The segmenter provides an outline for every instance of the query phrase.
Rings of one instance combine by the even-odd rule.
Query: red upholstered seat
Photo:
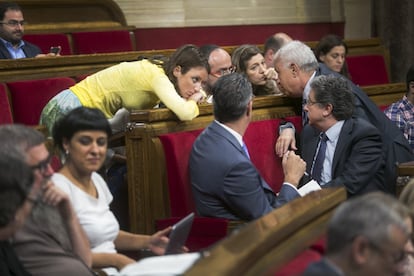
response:
[[[25,40],[36,45],[41,49],[42,53],[46,54],[50,52],[50,47],[55,46],[61,46],[61,55],[69,55],[73,54],[72,50],[70,46],[69,40],[67,35],[62,33],[54,33],[52,34],[28,34],[24,36],[24,40]]]
[[[380,55],[363,55],[359,56],[348,56],[346,59],[349,71],[352,81],[356,84],[360,86],[364,86],[382,84],[389,83],[389,79],[387,67],[384,56]]]
[[[8,124],[13,123],[13,117],[11,108],[11,104],[9,98],[7,89],[5,84],[4,83],[0,83],[0,124]]]
[[[162,229],[173,224],[186,215],[195,211],[194,201],[192,194],[188,166],[189,158],[193,143],[202,130],[190,131],[160,135],[159,138],[163,146],[167,170],[171,218],[161,219],[156,221],[156,225],[157,229]],[[224,219],[196,217],[193,224],[186,246],[192,251],[196,251],[209,246],[226,236],[227,232],[228,221]]]
[[[131,37],[129,30],[112,30],[110,31],[81,32],[72,33],[72,37],[74,48],[74,52],[77,54],[85,54],[102,53],[119,52],[132,51],[133,49]]]
[[[72,86],[76,83],[72,78],[66,77],[55,78],[14,82],[6,83],[10,92],[14,117],[14,122],[29,125],[37,125],[39,121],[41,112],[43,108],[52,97],[63,90]]]

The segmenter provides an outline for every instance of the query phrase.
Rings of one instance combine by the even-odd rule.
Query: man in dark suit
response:
[[[358,276],[373,275],[377,276],[390,275],[405,275],[407,255],[413,253],[408,250],[411,243],[410,239],[411,233],[411,222],[409,210],[393,197],[383,193],[376,192],[353,198],[341,204],[336,210],[328,224],[327,235],[327,247],[325,256],[319,261],[309,265],[302,276]]]
[[[24,29],[25,21],[23,17],[23,14],[20,8],[17,4],[9,2],[4,2],[0,4],[0,18],[1,16],[0,25],[0,59],[9,59],[28,58],[35,57],[39,55],[42,56],[40,48],[26,41],[23,41]]]
[[[345,186],[349,196],[382,189],[384,181],[384,160],[381,137],[378,129],[362,118],[352,118],[354,106],[354,97],[345,78],[339,78],[332,75],[328,76],[321,75],[314,78],[310,85],[311,89],[304,109],[308,114],[309,124],[303,128],[301,135],[302,158],[307,162],[307,172],[323,187],[330,187]],[[326,141],[320,141],[321,134],[326,135]],[[318,172],[318,162],[322,165]]]
[[[379,130],[383,144],[383,152],[386,160],[385,169],[385,179],[382,190],[395,194],[395,188],[397,173],[396,163],[408,162],[414,160],[414,156],[407,141],[401,132],[392,121],[390,121],[368,96],[357,86],[348,80],[348,82],[355,97],[355,101],[354,116],[367,120]],[[337,78],[342,76],[332,71],[322,64],[318,64],[313,52],[308,46],[299,41],[292,41],[281,48],[275,55],[275,69],[278,74],[278,84],[280,89],[289,97],[302,98],[303,104],[307,101],[310,90],[310,84],[315,77],[321,75],[335,75]],[[289,125],[286,125],[281,128],[280,134],[275,147],[276,153],[280,156],[289,149],[296,150],[296,142],[293,128]],[[305,109],[302,115],[304,125],[307,125],[307,115]]]
[[[304,173],[306,164],[293,152],[286,152],[283,157],[282,162],[285,178],[285,182],[277,196],[261,176],[250,160],[248,152],[244,147],[243,136],[251,120],[253,95],[251,83],[241,74],[234,73],[223,76],[218,80],[213,88],[213,100],[215,121],[210,124],[200,135],[194,143],[190,157],[189,165],[193,193],[198,214],[202,216],[225,218],[235,220],[253,220],[269,212],[273,209],[299,196],[296,187]]]

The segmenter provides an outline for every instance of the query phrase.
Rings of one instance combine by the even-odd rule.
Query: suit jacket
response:
[[[235,220],[253,220],[269,212],[274,208],[279,206],[299,196],[298,192],[292,187],[288,185],[283,185],[277,198],[274,192],[260,175],[255,167],[247,156],[237,140],[234,136],[216,122],[214,120],[200,135],[193,144],[189,162],[191,182],[197,213],[202,216],[225,218]]]
[[[387,117],[367,95],[364,91],[363,91],[351,81],[348,82],[355,97],[355,105],[354,116],[363,118],[372,124],[379,130],[383,144],[383,152],[386,157],[385,172],[385,185],[384,190],[395,195],[395,186],[397,175],[397,164],[414,160],[414,155],[407,140],[404,136],[402,131]],[[321,62],[318,70],[317,70],[316,75],[326,75],[333,74],[338,76],[342,76],[337,73],[332,71]]]
[[[41,54],[41,51],[39,47],[26,41],[24,41],[25,45],[22,48],[22,49],[25,54],[27,58],[35,57],[36,55]],[[0,59],[12,59],[12,58],[9,52],[4,44],[0,40]]]
[[[327,262],[325,259],[321,259],[320,261],[312,263],[308,266],[302,275],[303,276],[345,276],[342,271],[331,263]]]
[[[339,135],[332,162],[332,180],[322,187],[330,187],[345,186],[349,196],[377,190],[384,190],[384,165],[385,163],[380,132],[373,125],[361,118],[352,118],[345,121]],[[307,124],[302,131],[301,137],[302,151],[302,158],[307,162],[307,171],[310,172],[313,160],[319,140],[319,131]]]

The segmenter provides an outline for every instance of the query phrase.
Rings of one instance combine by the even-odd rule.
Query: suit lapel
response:
[[[335,174],[334,173],[339,162],[341,156],[344,156],[344,152],[345,150],[348,146],[351,140],[352,131],[354,127],[354,122],[351,118],[347,120],[346,119],[339,135],[338,141],[337,142],[333,159],[332,164],[332,178],[333,178]]]

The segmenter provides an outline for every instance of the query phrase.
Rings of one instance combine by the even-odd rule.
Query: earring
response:
[[[69,150],[67,149],[66,148],[65,155],[69,155]]]

